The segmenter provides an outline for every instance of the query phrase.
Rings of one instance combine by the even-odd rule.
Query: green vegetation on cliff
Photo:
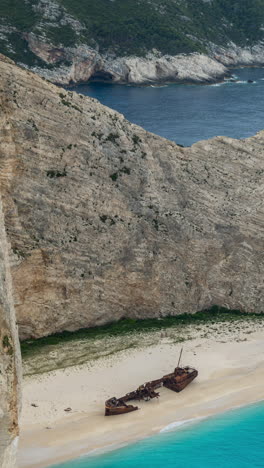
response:
[[[213,0],[209,1],[197,0],[154,0],[150,2],[146,0],[137,1],[131,0],[116,0],[112,2],[108,0],[80,0],[76,3],[72,0],[59,0],[71,15],[79,19],[86,28],[83,34],[84,40],[94,39],[104,51],[110,48],[120,54],[142,54],[154,48],[164,53],[175,54],[182,52],[205,51],[208,41],[220,44],[225,44],[231,40],[243,45],[257,41],[264,37],[261,27],[264,21],[264,0]]]
[[[103,52],[113,52],[117,55],[144,55],[152,49],[156,49],[165,54],[187,53],[196,51],[205,53],[210,42],[221,45],[225,45],[231,41],[243,46],[255,43],[264,38],[264,32],[262,28],[264,21],[264,0],[117,0],[113,1],[109,0],[55,0],[51,1],[33,0],[1,0],[0,5],[0,51],[14,59],[31,65],[40,64],[28,47],[25,33],[33,32],[37,36],[57,46],[69,47],[82,43],[98,48]]]
[[[264,319],[264,314],[244,313],[237,310],[230,311],[230,310],[216,306],[214,306],[210,309],[192,314],[184,314],[176,316],[171,316],[159,318],[141,319],[142,320],[132,319],[123,319],[119,321],[110,323],[106,325],[84,329],[73,332],[66,331],[49,336],[33,340],[26,340],[21,343],[21,350],[24,357],[39,349],[48,345],[55,345],[61,343],[97,338],[101,338],[107,336],[126,335],[131,333],[135,333],[162,330],[177,326],[188,325],[213,323],[238,321],[246,319],[251,321]]]

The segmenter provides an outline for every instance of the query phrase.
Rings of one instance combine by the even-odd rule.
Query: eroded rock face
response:
[[[215,305],[251,312],[264,312],[263,280],[264,246],[263,236],[264,224],[262,196],[264,167],[264,131],[247,140],[239,141],[223,137],[197,143],[190,148],[181,148],[174,143],[149,133],[125,120],[123,116],[92,99],[62,90],[34,75],[10,64],[0,62],[1,81],[0,162],[1,186],[8,238],[12,248],[12,274],[15,291],[15,304],[22,338],[38,337],[60,331],[98,325],[125,317],[155,317],[194,312]]]
[[[210,54],[212,58],[218,61],[227,67],[244,66],[263,66],[264,62],[264,47],[263,43],[259,43],[254,45],[250,47],[240,47],[233,43],[229,43],[229,47],[222,47],[212,44],[210,48],[211,49]]]
[[[0,199],[0,468],[14,468],[16,465],[16,450],[18,435],[18,420],[20,405],[20,376],[21,368],[17,328],[15,321],[15,317],[11,279],[9,268],[9,261],[8,246],[6,238],[4,218],[2,211],[2,205]]]
[[[173,56],[160,54],[159,52],[147,54],[144,58],[135,56],[117,57],[101,54],[96,50],[86,45],[82,45],[72,48],[58,48],[44,42],[31,33],[25,36],[32,52],[47,63],[56,66],[52,69],[35,67],[34,71],[45,78],[57,84],[66,85],[74,83],[87,82],[91,80],[99,80],[122,83],[146,84],[168,82],[186,82],[201,83],[221,81],[230,74],[227,67],[264,65],[264,47],[262,42],[251,47],[240,47],[231,42],[228,47],[221,47],[214,44],[208,44],[208,55],[196,53],[188,54],[181,54]]]
[[[187,55],[181,54],[182,55],[173,56],[149,53],[146,58],[134,57],[125,57],[117,58],[101,54],[97,51],[85,45],[79,46],[75,48],[57,48],[49,44],[39,40],[33,33],[26,36],[30,48],[33,53],[49,64],[57,65],[57,68],[50,69],[36,68],[34,69],[37,73],[55,83],[66,85],[73,83],[86,82],[92,79],[97,80],[111,81],[117,83],[127,83],[146,84],[160,82],[192,82],[201,83],[220,80],[228,75],[228,71],[224,64],[212,57],[196,53]],[[69,64],[60,65],[61,61]]]

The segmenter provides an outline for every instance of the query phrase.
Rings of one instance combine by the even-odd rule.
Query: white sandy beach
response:
[[[182,392],[177,394],[165,388],[160,389],[160,400],[136,403],[141,409],[129,414],[111,417],[104,417],[104,401],[109,397],[122,395],[137,388],[140,383],[158,378],[175,368],[181,345],[170,343],[166,338],[150,348],[136,349],[118,353],[108,358],[101,358],[90,364],[55,371],[38,376],[28,377],[24,380],[22,426],[18,463],[19,468],[41,468],[94,451],[120,446],[158,432],[171,424],[209,416],[235,407],[244,405],[264,399],[264,335],[263,324],[259,324],[253,333],[246,331],[227,335],[228,339],[224,340],[216,335],[209,338],[197,338],[184,343],[183,365],[191,365],[198,369],[200,375]],[[63,411],[70,406],[71,412]],[[33,402],[37,407],[30,406]]]

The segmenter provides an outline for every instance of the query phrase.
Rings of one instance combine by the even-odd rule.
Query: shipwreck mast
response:
[[[183,350],[183,346],[181,349],[179,358],[177,366],[178,369],[180,363]]]

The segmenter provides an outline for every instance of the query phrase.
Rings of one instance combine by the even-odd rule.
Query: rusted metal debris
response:
[[[177,392],[181,391],[199,375],[197,370],[188,366],[184,367],[179,367],[182,351],[177,366],[172,373],[166,375],[159,379],[148,382],[140,386],[134,391],[128,393],[124,396],[119,398],[113,397],[109,399],[105,402],[105,416],[122,414],[134,411],[140,409],[136,406],[126,403],[132,400],[141,400],[148,401],[154,398],[158,398],[160,394],[154,390],[163,386]]]

